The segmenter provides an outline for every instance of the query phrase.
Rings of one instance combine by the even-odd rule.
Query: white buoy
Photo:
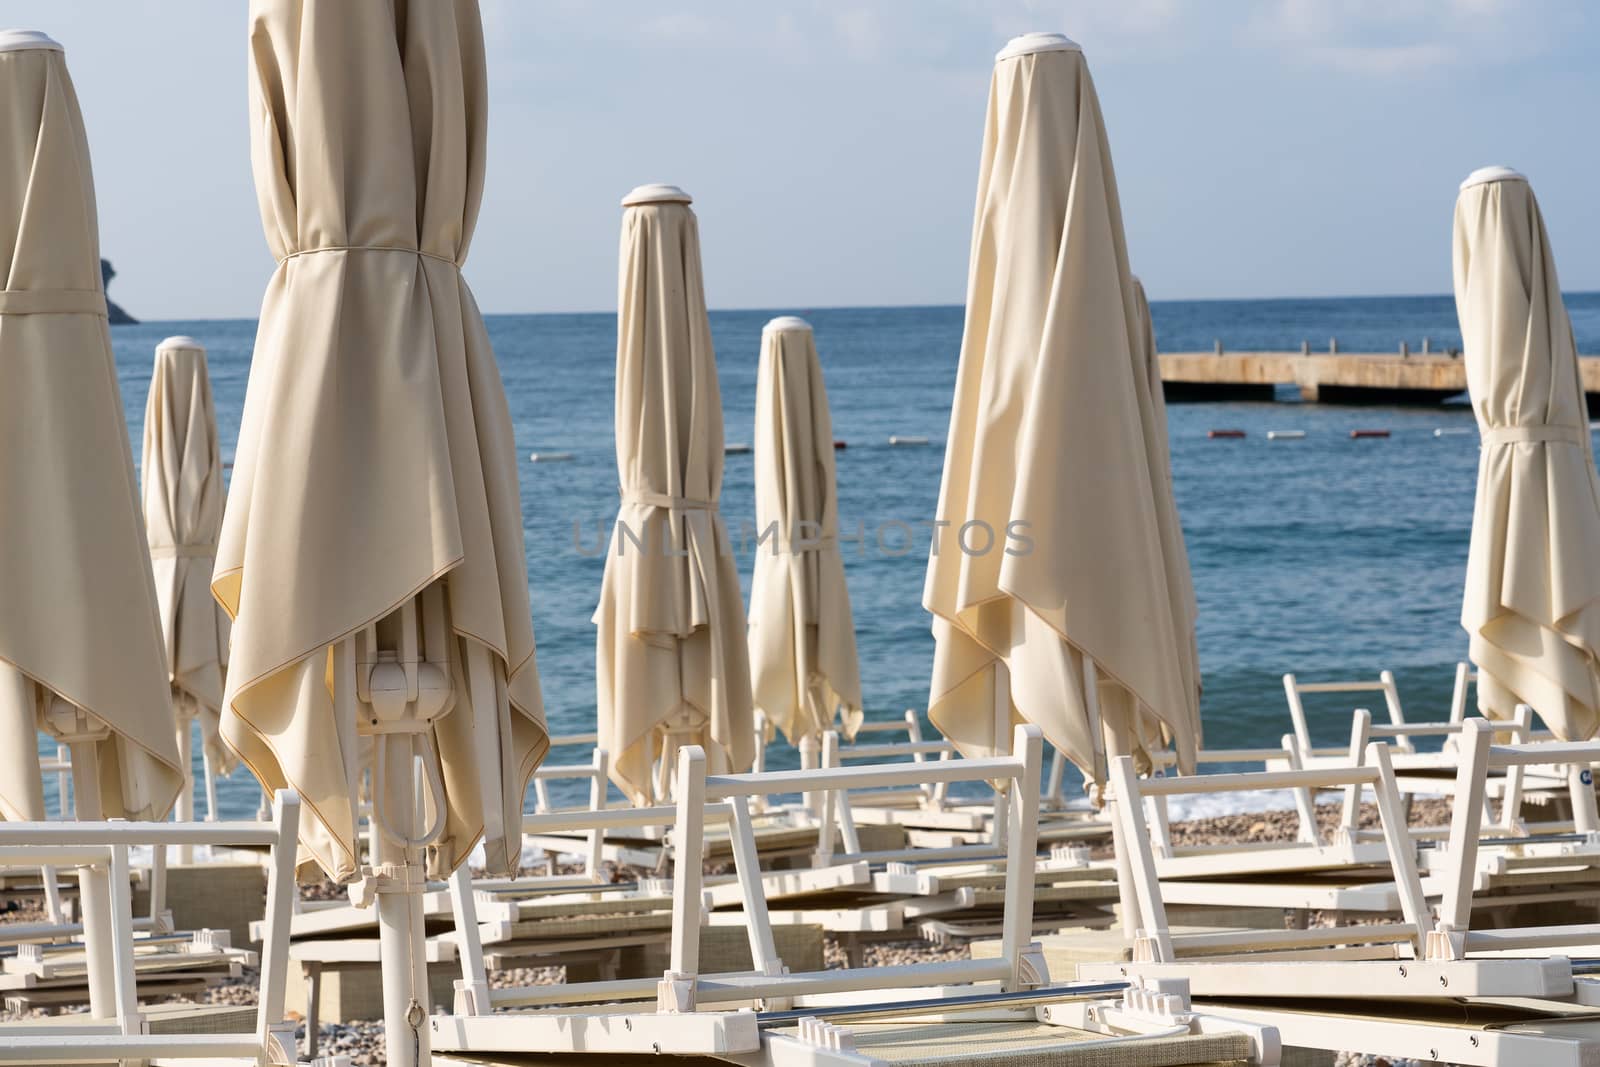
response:
[[[1297,440],[1306,438],[1306,432],[1298,430],[1276,430],[1272,431],[1268,431],[1266,436],[1270,440]]]
[[[552,452],[538,453],[536,452],[529,455],[529,460],[534,463],[568,461],[572,460],[574,457],[573,453],[567,452]]]
[[[891,435],[888,439],[890,446],[926,446],[929,442],[929,438],[924,436]]]
[[[1434,429],[1433,434],[1436,438],[1440,438],[1448,436],[1465,435],[1475,432],[1472,428],[1456,427],[1442,427]]]
[[[731,443],[725,445],[725,454],[746,454],[752,452],[751,445],[743,443]]]

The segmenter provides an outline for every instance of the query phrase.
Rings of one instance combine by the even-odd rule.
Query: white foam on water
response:
[[[264,861],[264,854],[250,850],[200,844],[193,846],[194,863]],[[154,846],[138,845],[129,848],[129,861],[131,867],[148,867],[153,862]],[[168,864],[176,863],[177,846],[166,846],[168,850]]]
[[[521,851],[520,865],[524,868],[543,868],[546,857],[545,850],[532,846],[525,841]],[[483,869],[486,863],[486,855],[483,844],[480,840],[469,855],[468,863],[472,868]],[[565,864],[575,864],[584,862],[583,855],[575,852],[571,853],[562,852],[558,856],[558,862]]]

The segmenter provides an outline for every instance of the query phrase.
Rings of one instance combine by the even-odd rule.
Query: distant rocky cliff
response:
[[[124,324],[134,324],[138,321],[107,296],[107,307],[109,323],[113,325]],[[103,258],[100,260],[104,287],[108,289],[111,281],[116,274],[111,262]]]

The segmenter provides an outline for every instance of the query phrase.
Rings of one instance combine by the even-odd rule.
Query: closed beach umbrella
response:
[[[145,414],[141,471],[145,525],[155,577],[157,601],[168,658],[168,677],[179,722],[179,751],[186,754],[191,718],[200,719],[208,768],[228,769],[233,761],[218,737],[218,718],[223,698],[223,677],[227,656],[227,617],[213,597],[210,586],[222,516],[224,489],[217,427],[204,346],[190,337],[169,337],[157,347]],[[184,816],[193,818],[192,780],[185,808]]]
[[[723,414],[704,294],[697,221],[688,194],[673,186],[646,185],[625,196],[620,257],[615,423],[621,500],[597,609],[597,710],[600,745],[613,755],[611,778],[636,803],[660,794],[651,778],[654,761],[680,744],[702,744],[712,773],[745,770],[754,759],[755,737],[743,607],[731,545],[718,508],[724,457]]]
[[[0,31],[0,335],[0,792],[0,816],[38,820],[45,816],[36,735],[41,728],[67,744],[71,753],[75,814],[81,819],[159,819],[169,811],[183,784],[155,593],[107,321],[99,254],[96,206],[85,131],[61,47],[32,31]],[[109,877],[103,867],[80,871],[91,1015],[103,1018],[115,1014]]]
[[[763,330],[757,381],[754,452],[757,529],[770,538],[757,547],[751,590],[748,633],[754,702],[793,744],[832,728],[837,710],[852,737],[862,718],[859,670],[850,602],[837,540],[838,514],[834,447],[827,395],[811,329],[803,319],[790,316],[772,319]]]
[[[170,809],[182,784],[160,627],[127,430],[111,347],[100,270],[96,207],[85,130],[61,47],[40,33],[8,30],[0,33],[0,260],[5,276],[0,298],[0,657],[0,811],[13,820],[42,818],[35,727],[72,741],[79,817],[162,818]]]
[[[1191,767],[1196,745],[1174,606],[1157,495],[1166,473],[1152,455],[1158,411],[1139,337],[1145,328],[1127,261],[1120,210],[1103,123],[1088,67],[1078,46],[1058,34],[1033,34],[1015,39],[999,54],[994,71],[980,168],[965,327],[937,518],[947,524],[933,549],[924,594],[936,641],[929,718],[970,756],[1005,750],[1013,722],[1029,721],[1090,777],[1103,775],[1105,725],[1097,716],[1097,695],[1152,717],[1173,737],[1181,765]]]
[[[1454,286],[1469,389],[1481,436],[1479,473],[1462,614],[1478,676],[1479,705],[1486,716],[1512,718],[1516,703],[1528,703],[1557,735],[1570,741],[1591,738],[1600,726],[1600,483],[1596,473],[1573,333],[1561,297],[1552,251],[1534,193],[1524,177],[1503,167],[1475,171],[1460,187],[1454,222]]]
[[[514,442],[506,400],[482,318],[461,273],[479,208],[485,164],[486,80],[481,22],[474,0],[395,5],[384,0],[253,0],[250,10],[250,107],[255,183],[268,244],[278,263],[264,298],[212,587],[234,620],[221,733],[268,789],[292,787],[303,797],[301,843],[329,876],[346,882],[358,875],[358,787],[370,763],[380,844],[429,842],[428,867],[437,876],[458,867],[481,837],[491,872],[510,872],[520,857],[520,807],[527,781],[548,748],[535,660]],[[412,756],[429,767],[427,832],[409,825]]]

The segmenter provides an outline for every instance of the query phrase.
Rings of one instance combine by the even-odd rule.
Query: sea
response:
[[[1447,713],[1455,665],[1467,652],[1458,618],[1476,481],[1477,439],[1465,397],[1436,406],[1315,406],[1281,394],[1276,402],[1170,404],[1168,413],[1174,483],[1198,599],[1205,741],[1208,747],[1272,746],[1290,727],[1281,678],[1286,671],[1314,681],[1372,677],[1393,670],[1408,719],[1428,719]],[[888,720],[926,706],[933,644],[921,597],[963,321],[960,306],[718,310],[710,313],[729,444],[751,441],[760,329],[775,314],[801,314],[813,324],[836,435],[841,531],[862,537],[843,546],[868,718]],[[597,548],[617,508],[617,477],[613,442],[614,314],[488,315],[515,430],[538,664],[550,729],[557,733],[591,731],[595,723],[594,630],[591,622],[604,564]],[[1346,352],[1460,348],[1454,305],[1449,295],[1408,297],[1154,302],[1151,312],[1162,351],[1210,351],[1219,339],[1229,351],[1323,349],[1332,338]],[[137,458],[154,347],[169,334],[190,334],[207,347],[225,461],[233,457],[255,332],[254,320],[148,322],[111,329],[127,421]],[[728,454],[721,500],[730,530],[755,526],[751,456]],[[1600,293],[1576,293],[1566,298],[1581,353],[1600,353]],[[1351,697],[1307,701],[1318,743],[1347,742]],[[243,770],[220,785],[221,815],[240,818],[255,810],[259,789]],[[772,766],[794,766],[796,754],[780,741],[769,758]],[[1351,439],[1352,429],[1387,429],[1388,438]],[[1244,429],[1243,439],[1209,439],[1215,428]],[[1304,430],[1304,439],[1268,440],[1270,430]],[[739,565],[747,593],[753,557],[745,552]],[[563,462],[530,462],[535,454],[569,453]],[[890,437],[926,439],[927,444],[890,445]]]

